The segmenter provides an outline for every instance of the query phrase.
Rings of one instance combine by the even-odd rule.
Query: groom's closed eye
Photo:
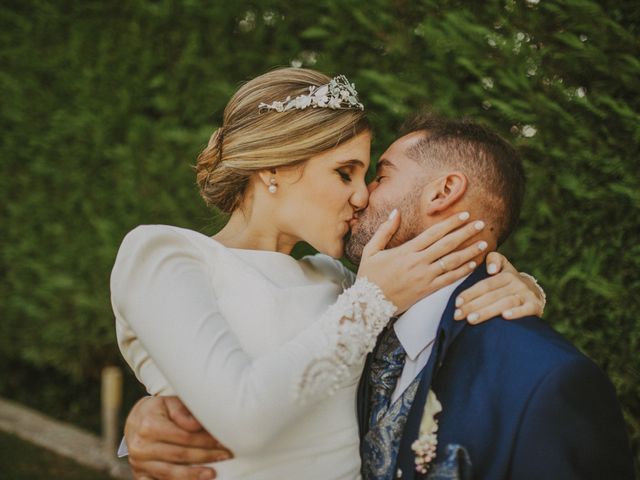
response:
[[[396,167],[393,163],[386,159],[382,159],[378,162],[374,180],[375,182],[380,183],[384,179],[388,178],[391,171],[396,169]]]
[[[383,175],[379,175],[375,177],[374,181],[378,183],[381,183],[383,179],[387,178],[387,177]]]
[[[388,179],[389,177],[389,169],[384,166],[377,168],[377,170],[374,178],[374,182],[379,183],[381,183],[384,179]]]

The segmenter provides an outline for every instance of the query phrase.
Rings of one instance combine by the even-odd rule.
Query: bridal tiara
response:
[[[275,101],[271,104],[261,103],[257,106],[260,110],[269,111],[283,112],[295,109],[303,110],[307,108],[355,109],[364,110],[363,104],[359,102],[355,88],[355,84],[349,82],[343,74],[335,77],[327,84],[320,86],[309,86],[309,94],[305,95],[299,95],[293,99],[289,96],[283,101]]]

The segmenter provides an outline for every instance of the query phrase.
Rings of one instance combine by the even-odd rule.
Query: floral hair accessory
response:
[[[433,390],[429,390],[420,425],[419,434],[418,439],[410,446],[416,455],[415,462],[417,472],[423,474],[427,473],[429,463],[436,457],[438,422],[434,417],[442,411],[442,407]]]
[[[275,101],[271,104],[261,103],[258,106],[259,109],[267,111],[285,112],[294,109],[303,110],[307,108],[355,109],[364,110],[363,104],[359,102],[355,88],[355,84],[349,82],[343,74],[335,77],[327,84],[320,86],[309,86],[309,94],[297,96],[293,99],[289,96],[283,101]]]

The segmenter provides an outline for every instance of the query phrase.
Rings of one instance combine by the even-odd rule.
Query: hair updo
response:
[[[325,85],[331,80],[328,76],[313,70],[298,68],[282,68],[261,75],[243,85],[232,97],[224,110],[223,123],[210,137],[208,144],[198,157],[196,167],[196,176],[201,195],[208,206],[217,208],[224,213],[230,213],[240,206],[251,175],[257,171],[299,165],[314,156],[336,147],[370,128],[364,112],[356,109],[335,110],[328,108],[307,108],[303,110],[294,109],[286,112],[259,111],[258,105],[263,102],[268,104],[309,93],[309,87]]]

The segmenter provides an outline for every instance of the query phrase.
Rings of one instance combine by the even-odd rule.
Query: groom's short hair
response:
[[[462,170],[467,176],[469,180],[468,192],[472,195],[476,194],[477,200],[483,203],[486,214],[490,216],[497,228],[496,236],[498,244],[504,242],[514,229],[519,217],[524,197],[525,187],[525,175],[520,157],[510,143],[494,132],[467,119],[459,120],[446,119],[432,114],[421,113],[409,119],[401,128],[401,135],[424,131],[426,136],[406,152],[409,157],[428,168],[454,168]]]

